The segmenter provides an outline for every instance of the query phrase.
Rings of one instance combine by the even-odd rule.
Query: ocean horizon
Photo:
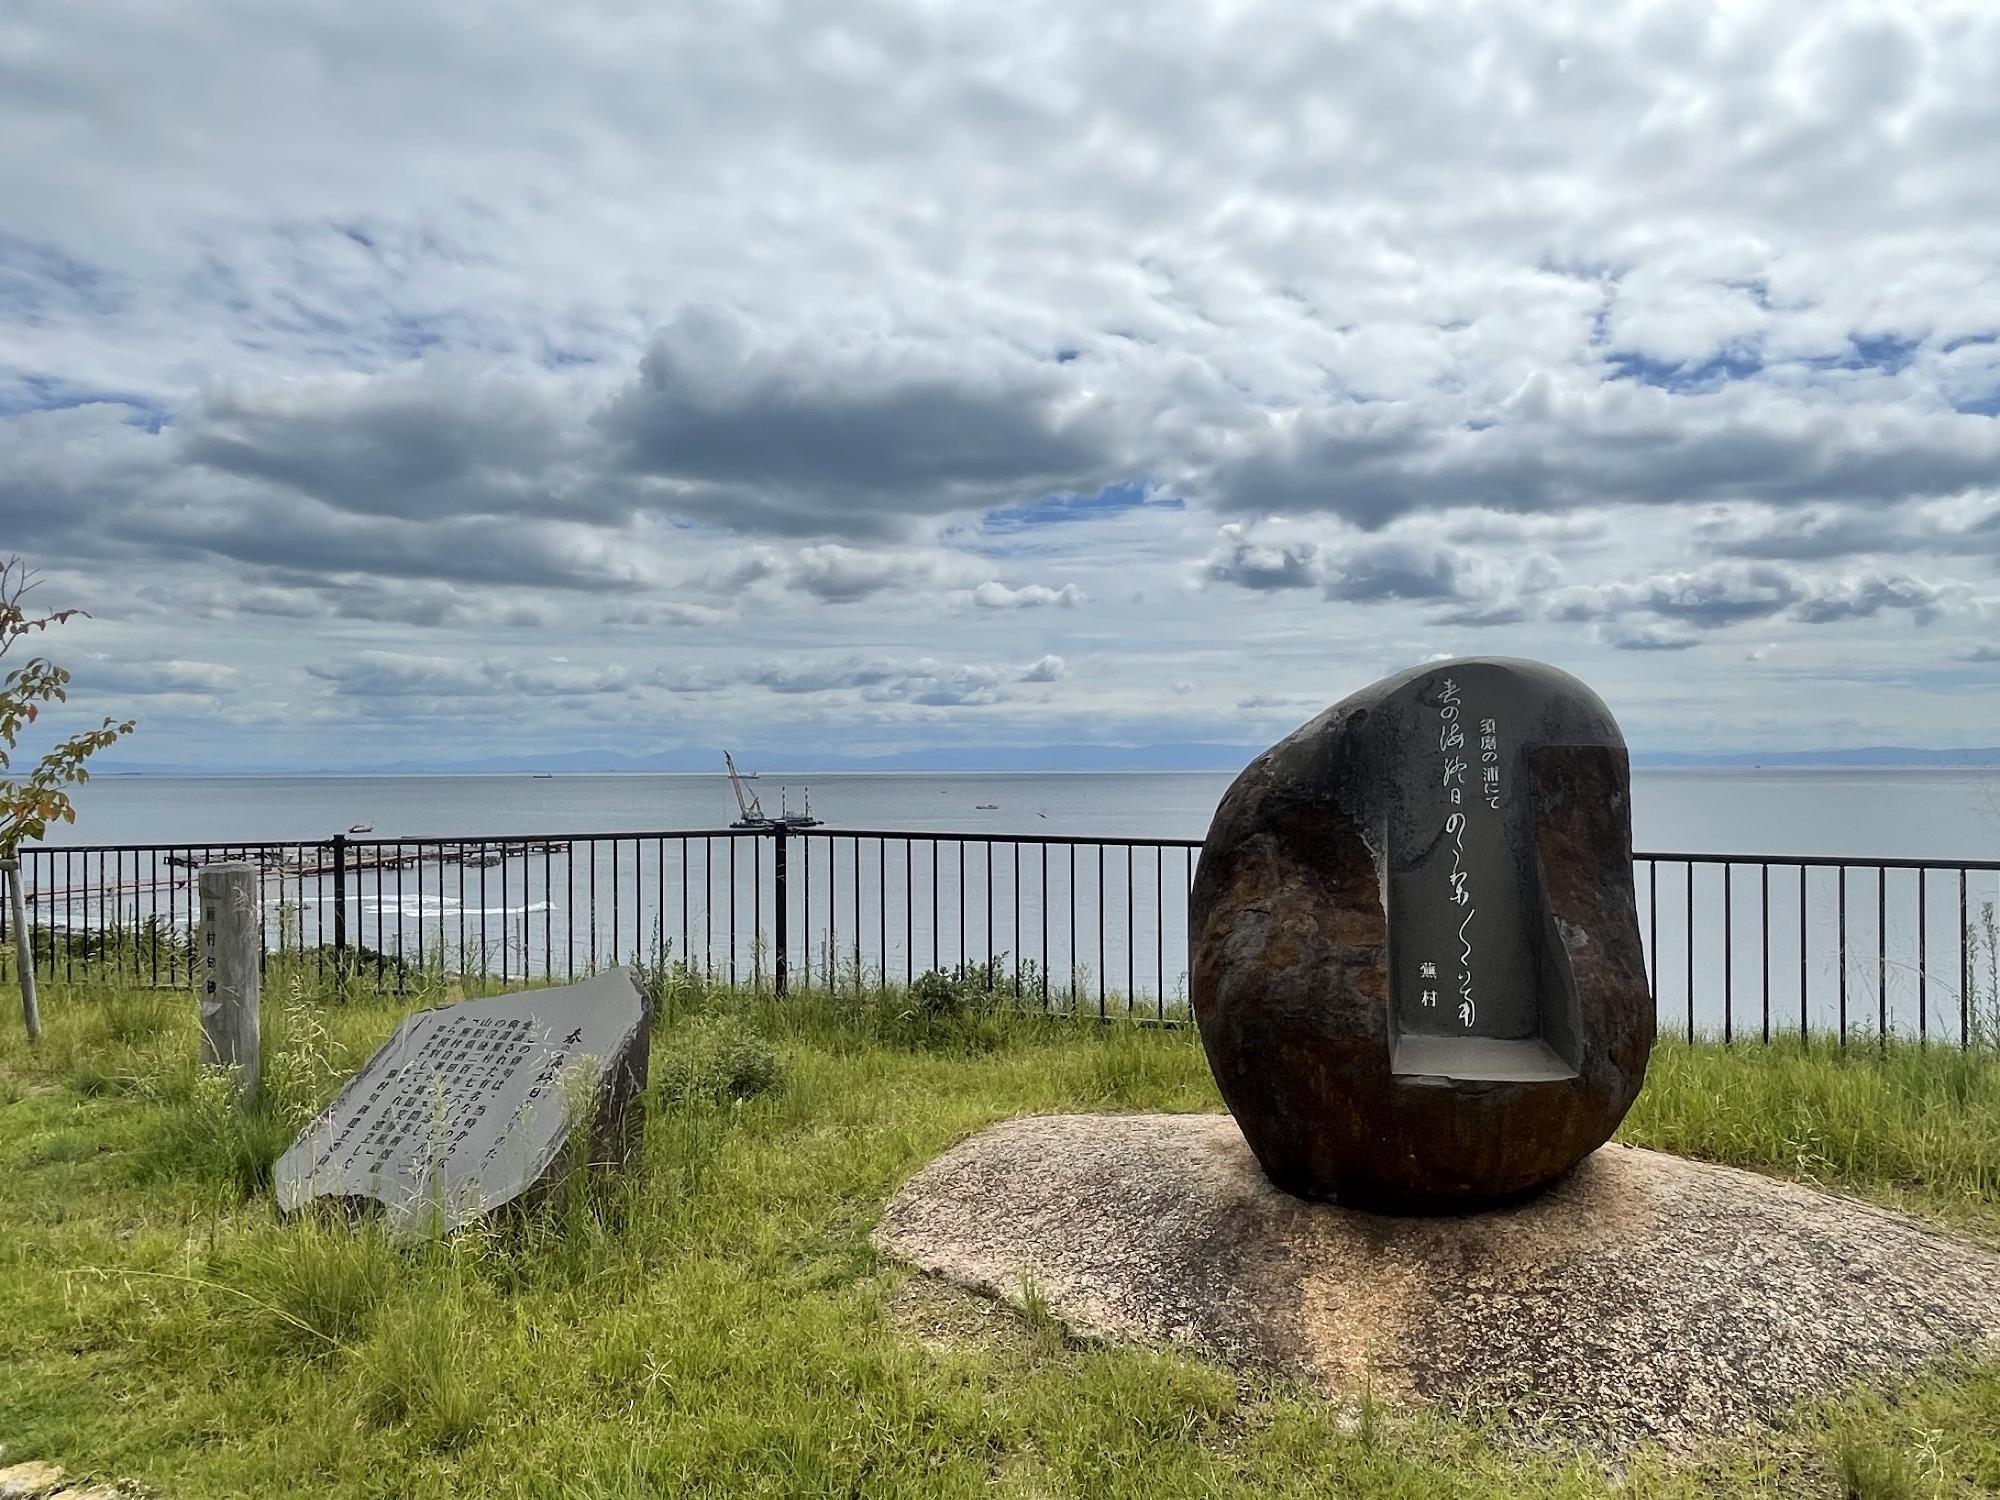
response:
[[[394,773],[102,774],[76,790],[77,823],[50,830],[49,845],[170,844],[326,838],[364,824],[374,837],[475,837],[724,829],[738,815],[726,775],[699,771],[523,772],[518,771]],[[1633,768],[1634,847],[1657,851],[1855,858],[1980,859],[2000,849],[2000,769],[1977,767],[1638,767]],[[810,773],[762,772],[749,784],[774,812],[781,797],[796,810],[810,794],[814,813],[833,828],[1079,837],[1201,839],[1233,771],[932,771],[862,770]]]

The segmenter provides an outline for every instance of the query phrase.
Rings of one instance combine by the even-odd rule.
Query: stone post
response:
[[[261,1084],[259,1015],[261,954],[259,871],[247,862],[209,864],[200,870],[199,976],[200,1058],[203,1065],[235,1068],[239,1100],[246,1104],[256,1097]]]
[[[41,1033],[33,961],[32,937],[27,921],[19,861],[16,855],[10,854],[0,858],[0,883],[4,883],[9,904],[9,924],[15,944],[17,968],[27,1037],[31,1043],[39,1042]]]

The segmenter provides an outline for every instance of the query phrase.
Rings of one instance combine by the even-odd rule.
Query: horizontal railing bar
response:
[[[38,857],[246,850],[328,850],[336,836],[345,839],[349,848],[372,849],[476,845],[506,845],[698,838],[772,838],[776,829],[676,828],[595,832],[543,832],[377,837],[370,835],[339,835],[321,839],[245,839],[88,845],[24,844],[23,853]],[[1018,844],[1063,847],[1091,846],[1201,850],[1201,839],[1108,835],[1069,835],[983,831],[937,831],[820,826],[784,830],[787,837],[985,844]],[[2000,873],[2000,859],[1976,859],[1748,853],[1673,852],[1637,850],[1632,860],[1711,865],[1772,865],[1815,868],[1961,870]]]
[[[70,855],[161,852],[165,853],[244,849],[268,850],[285,849],[322,849],[330,846],[330,839],[235,839],[207,843],[178,840],[146,844],[55,845],[28,843],[21,845],[22,852],[40,855]]]
[[[771,837],[774,831],[766,829],[735,829],[726,828],[679,828],[659,830],[621,830],[613,832],[590,832],[518,833],[475,835],[411,835],[394,838],[377,838],[371,835],[346,835],[350,845],[375,846],[457,844],[569,843],[616,840],[662,840],[686,838],[742,838]]]
[[[1054,846],[1088,846],[1201,849],[1204,840],[1159,838],[1135,836],[1087,836],[994,832],[931,832],[918,830],[824,827],[792,831],[798,837],[885,839],[981,844],[1042,844]]]
[[[2000,871],[2000,860],[1819,856],[1779,854],[1730,854],[1635,852],[1632,860],[1711,865],[1771,865],[1795,868],[1901,869],[1988,871]]]
[[[378,847],[543,843],[580,843],[593,841],[736,837],[771,837],[771,830],[692,828],[682,829],[576,833],[532,833],[378,836],[341,834],[349,849],[372,849]],[[297,849],[330,850],[335,836],[318,839],[234,839],[206,843],[178,840],[153,844],[57,845],[28,844],[22,847],[40,854],[66,855],[163,852],[196,852],[237,849]]]

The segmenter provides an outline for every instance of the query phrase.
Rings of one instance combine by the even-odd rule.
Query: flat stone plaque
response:
[[[410,1016],[276,1163],[277,1204],[289,1214],[320,1198],[384,1211],[392,1227],[453,1230],[508,1203],[534,1196],[557,1176],[580,1109],[593,1130],[594,1148],[622,1153],[638,1093],[645,1087],[650,1016],[635,970],[621,967],[568,987],[529,991],[423,1011]]]

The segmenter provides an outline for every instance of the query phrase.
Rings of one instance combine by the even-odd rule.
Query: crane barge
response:
[[[758,829],[785,830],[820,826],[822,821],[811,815],[809,787],[806,793],[805,810],[799,813],[788,812],[784,802],[785,789],[781,786],[781,807],[777,816],[763,813],[758,795],[745,793],[744,780],[754,778],[754,772],[747,777],[736,768],[729,752],[724,751],[725,764],[740,814],[740,818],[729,825],[733,829],[747,830]]]

